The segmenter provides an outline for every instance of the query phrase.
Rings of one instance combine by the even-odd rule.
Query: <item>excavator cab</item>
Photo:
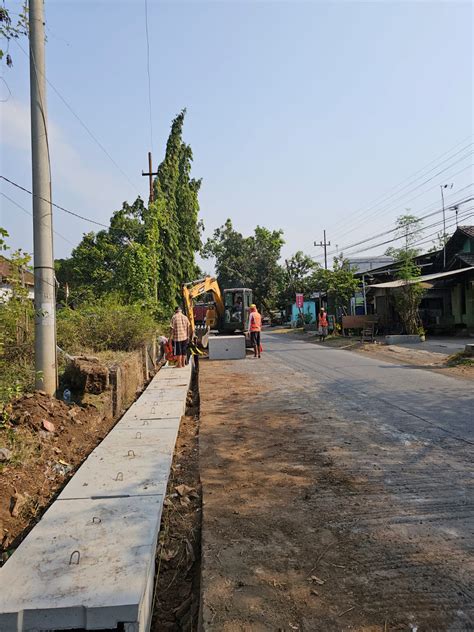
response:
[[[184,284],[182,289],[185,311],[190,321],[193,334],[199,342],[205,333],[216,329],[221,333],[246,332],[248,324],[250,306],[253,300],[252,290],[247,288],[232,288],[221,290],[215,278],[209,276],[202,279]],[[194,300],[198,297],[203,295],[212,296],[212,302],[206,310],[204,325],[197,326],[194,315]]]
[[[232,333],[236,331],[245,332],[247,328],[249,317],[249,311],[252,300],[252,290],[245,288],[230,288],[224,290],[224,314],[219,325],[219,330],[225,333]]]

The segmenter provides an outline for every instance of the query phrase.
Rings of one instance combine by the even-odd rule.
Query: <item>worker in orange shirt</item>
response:
[[[328,323],[327,314],[324,308],[322,306],[318,315],[318,332],[320,341],[324,342],[324,341],[328,334]]]
[[[255,304],[250,304],[249,325],[250,336],[251,340],[251,344],[254,350],[254,357],[261,358],[261,344],[260,339],[262,323],[262,319],[260,313],[259,313]]]

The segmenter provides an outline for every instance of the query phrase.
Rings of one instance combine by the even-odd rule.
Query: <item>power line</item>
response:
[[[419,229],[416,230],[416,231],[398,236],[392,239],[381,242],[354,252],[344,253],[351,256],[369,251],[384,245],[398,241],[412,235],[416,233]],[[472,215],[466,215],[473,207],[468,208],[470,209],[465,209],[458,219],[468,219]],[[441,227],[443,223],[441,220],[425,228],[432,228],[435,226]],[[456,225],[455,222],[447,226],[448,228]],[[440,230],[438,229],[432,236],[436,236]],[[418,242],[414,242],[413,246],[414,245]]]
[[[98,225],[105,228],[110,228],[105,224],[99,222],[85,216],[83,216],[73,211],[71,211],[47,199],[40,196],[35,196],[57,208],[62,211],[82,220]],[[35,195],[30,190],[16,183],[2,175],[0,175],[0,178],[19,189],[31,195]]]
[[[341,248],[340,251],[345,251],[373,240],[392,233],[400,229],[399,227],[395,227],[377,234]],[[416,218],[418,222],[443,212],[443,209],[439,209],[435,211]],[[470,201],[474,199],[474,197],[467,198],[461,199],[450,204],[447,208],[448,209]],[[332,255],[337,253],[334,251],[328,254]],[[317,258],[321,258],[323,255],[317,255]]]
[[[450,165],[441,170],[429,178],[393,200],[389,205],[375,211],[365,216],[364,220],[372,219],[378,216],[384,215],[394,209],[397,205],[393,206],[393,204],[402,200],[409,194],[414,192],[437,177],[448,171],[457,164],[463,161],[471,156],[473,152],[470,152]],[[419,194],[414,196],[403,202],[405,204],[427,193],[434,188],[437,188],[438,184],[435,184]],[[450,178],[460,174],[467,169],[472,168],[472,163],[454,174],[449,175]],[[352,231],[349,229],[337,236],[340,238]]]
[[[438,162],[440,159],[449,154],[460,145],[465,143],[468,140],[472,138],[473,134],[470,134],[433,160],[420,169],[416,171],[392,187],[385,193],[371,200],[368,204],[361,207],[354,213],[354,216],[364,212],[373,208],[387,199],[388,194],[395,191],[392,195],[396,195],[396,191],[402,185],[409,180],[410,180],[419,174],[423,174],[424,171],[434,163]],[[449,160],[465,149],[463,148],[450,157],[440,163],[441,164],[447,160]],[[334,228],[345,222],[345,220],[341,218],[334,226]],[[402,190],[411,185],[407,184]],[[467,147],[473,144],[472,140]],[[434,168],[427,172],[428,173],[436,168],[436,165]],[[423,175],[418,176],[423,178]]]
[[[132,187],[138,192],[140,191],[126,173],[114,159],[104,146],[98,139],[86,124],[74,110],[72,107],[52,82],[45,76],[46,81],[48,84],[60,99],[77,120],[83,128],[102,151],[109,159],[112,163],[121,173]],[[15,42],[28,58],[28,54],[16,39]]]
[[[0,191],[0,195],[1,195],[6,199],[23,211],[27,214],[32,217],[34,215],[24,207],[4,193],[5,192]],[[57,231],[53,229],[53,233],[55,234],[74,247],[76,245],[63,235]]]
[[[454,177],[465,171],[470,168],[474,165],[467,165],[467,166],[460,170],[454,174],[452,174],[448,177]],[[430,190],[439,186],[440,185],[436,184],[426,191],[416,196],[415,196],[408,201],[410,201],[415,199],[421,195],[423,195]],[[319,257],[318,255],[312,258],[316,258],[315,259]],[[459,191],[465,190],[463,189],[468,187],[463,187],[464,188]],[[334,252],[328,254],[331,254],[329,255],[335,254]],[[467,186],[472,186],[472,184],[471,184]],[[347,234],[346,232],[342,235]],[[452,206],[452,204],[449,205]],[[432,203],[431,206],[433,205]],[[426,208],[428,207],[423,207]]]
[[[150,145],[151,152],[153,149],[153,134],[152,111],[151,82],[150,63],[150,51],[149,40],[148,17],[148,5],[147,0],[145,0],[145,25],[146,37],[147,59],[148,90],[149,110],[150,137],[151,147]]]

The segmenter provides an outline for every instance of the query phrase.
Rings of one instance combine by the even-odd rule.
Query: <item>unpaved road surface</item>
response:
[[[202,567],[203,630],[215,632],[306,631],[401,631],[434,632],[474,630],[473,593],[473,515],[472,470],[474,401],[471,382],[336,349],[327,349],[281,335],[265,335],[263,359],[201,364],[200,468],[203,494]]]

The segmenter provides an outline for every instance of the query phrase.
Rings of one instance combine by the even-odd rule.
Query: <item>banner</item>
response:
[[[296,304],[297,308],[302,309],[304,304],[304,295],[301,293],[296,293]]]

